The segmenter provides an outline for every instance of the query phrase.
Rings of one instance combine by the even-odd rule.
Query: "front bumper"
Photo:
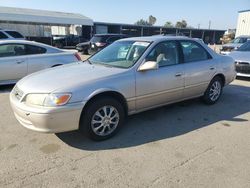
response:
[[[242,77],[249,77],[250,79],[250,74],[238,73],[237,72],[237,76]]]
[[[28,129],[39,132],[48,133],[54,133],[65,132],[79,129],[79,125],[81,113],[85,103],[79,103],[66,105],[62,107],[55,107],[51,108],[45,107],[30,107],[19,101],[10,93],[10,101],[14,114],[16,118],[20,123],[22,125]]]
[[[237,76],[248,77],[250,77],[250,63],[246,62],[240,62],[236,61],[236,68]]]

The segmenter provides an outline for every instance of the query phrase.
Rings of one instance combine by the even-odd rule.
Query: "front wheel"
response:
[[[110,97],[106,97],[104,98],[100,98],[94,101],[86,107],[87,108],[83,111],[80,123],[80,130],[82,130],[85,135],[87,135],[90,139],[98,141],[105,140],[112,137],[113,136],[117,133],[123,124],[124,122],[125,114],[124,109],[120,102]]]
[[[215,77],[210,83],[205,93],[204,94],[203,99],[206,104],[215,104],[219,99],[221,95],[223,90],[223,86],[222,81],[220,77]]]

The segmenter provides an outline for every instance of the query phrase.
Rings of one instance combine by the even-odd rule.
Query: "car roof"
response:
[[[108,33],[110,34],[96,34],[93,36],[126,36],[126,34],[114,34]]]
[[[121,41],[132,41],[130,40],[137,41],[152,42],[158,42],[166,40],[179,40],[183,39],[188,40],[194,40],[185,36],[166,36],[160,35],[156,35],[154,36],[140,37],[136,37],[121,39]]]
[[[250,35],[242,35],[237,37],[235,38],[250,38]]]

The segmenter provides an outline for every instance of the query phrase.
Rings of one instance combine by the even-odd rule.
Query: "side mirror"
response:
[[[141,71],[154,70],[158,69],[159,67],[158,63],[154,61],[148,61],[144,63],[138,68],[138,71]]]

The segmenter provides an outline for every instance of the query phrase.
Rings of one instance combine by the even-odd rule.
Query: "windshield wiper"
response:
[[[92,65],[92,64],[89,59],[85,60],[90,64]]]

